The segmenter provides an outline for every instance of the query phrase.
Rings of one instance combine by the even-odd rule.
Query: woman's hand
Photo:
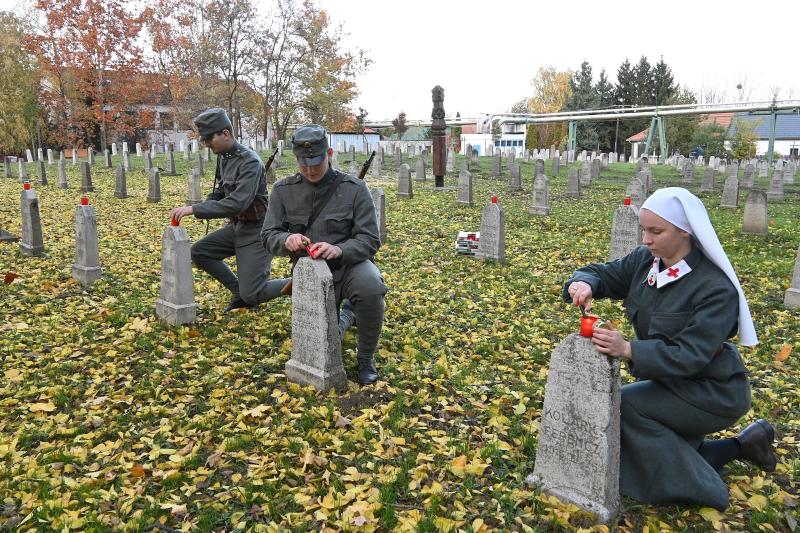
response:
[[[593,331],[592,341],[598,352],[611,356],[620,357],[627,359],[631,359],[631,345],[622,335],[618,330],[598,328]]]
[[[568,290],[568,294],[572,297],[573,303],[577,306],[584,305],[586,310],[590,309],[592,300],[592,288],[588,283],[581,281],[570,283]]]

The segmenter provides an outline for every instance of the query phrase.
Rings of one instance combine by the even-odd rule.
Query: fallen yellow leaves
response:
[[[28,409],[32,412],[40,412],[49,413],[55,411],[57,408],[57,406],[51,402],[38,402],[30,405]]]

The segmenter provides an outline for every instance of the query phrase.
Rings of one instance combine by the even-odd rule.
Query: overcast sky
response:
[[[317,0],[336,23],[341,23],[347,35],[344,46],[364,48],[374,63],[357,81],[361,93],[353,108],[364,107],[372,120],[391,119],[403,109],[409,119],[429,119],[431,108],[431,89],[438,84],[445,89],[444,107],[448,116],[508,111],[513,103],[533,94],[530,82],[540,67],[552,66],[559,70],[578,69],[584,59],[591,64],[596,78],[603,67],[613,82],[619,65],[627,56],[633,65],[645,54],[653,64],[662,56],[671,68],[676,81],[699,94],[711,87],[731,101],[738,99],[737,84],[743,84],[745,96],[752,100],[770,99],[775,88],[780,88],[779,97],[800,99],[800,68],[797,63],[800,47],[796,38],[800,27],[800,0],[748,2],[681,0],[655,3],[650,9],[647,2],[595,1],[546,2],[524,1],[500,2],[464,0]],[[0,0],[0,9],[11,9],[27,3],[23,0]]]
[[[800,68],[797,63],[800,47],[796,38],[800,28],[800,1],[760,2],[681,0],[654,3],[613,1],[513,2],[430,0],[405,0],[398,2],[355,0],[321,0],[321,4],[349,35],[346,43],[368,50],[374,64],[358,81],[361,94],[356,103],[369,111],[368,119],[388,119],[404,110],[409,118],[428,119],[432,108],[430,89],[438,84],[445,89],[444,106],[448,116],[460,112],[462,116],[508,111],[513,103],[532,94],[531,81],[540,67],[552,66],[559,70],[578,69],[584,59],[590,63],[596,78],[603,67],[614,82],[617,68],[627,58],[635,64],[643,54],[654,64],[662,56],[671,68],[676,81],[698,92],[712,86],[732,101],[738,98],[737,84],[743,83],[750,100],[770,99],[773,87],[781,87],[780,98],[800,98]]]

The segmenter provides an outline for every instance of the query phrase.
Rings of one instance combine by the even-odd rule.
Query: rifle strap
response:
[[[337,171],[335,179],[327,191],[326,191],[317,208],[310,216],[305,230],[308,231],[324,209],[335,192],[342,180],[344,175],[343,173]]]

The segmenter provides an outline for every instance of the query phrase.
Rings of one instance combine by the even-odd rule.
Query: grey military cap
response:
[[[211,108],[201,113],[194,118],[194,122],[198,129],[199,136],[201,141],[208,141],[213,135],[213,134],[224,129],[233,130],[231,122],[225,110],[221,108]]]
[[[321,126],[312,124],[299,127],[292,136],[292,149],[294,154],[297,158],[299,164],[306,166],[314,166],[319,164],[323,161],[328,148],[327,131]]]

